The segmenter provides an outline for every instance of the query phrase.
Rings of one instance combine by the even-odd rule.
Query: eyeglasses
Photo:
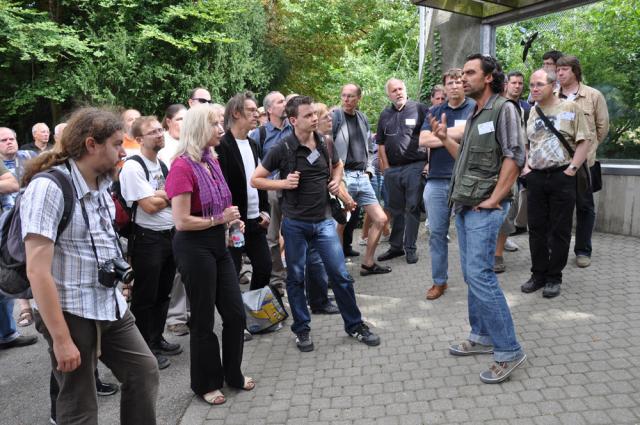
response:
[[[191,98],[191,99],[199,102],[200,103],[211,103],[212,101],[211,99],[199,98]]]
[[[153,130],[152,130],[145,134],[143,134],[143,137],[150,136],[155,136],[163,134],[166,131],[162,128],[157,128]]]
[[[532,89],[536,88],[540,89],[552,83],[535,83],[533,84],[529,84],[529,88]]]

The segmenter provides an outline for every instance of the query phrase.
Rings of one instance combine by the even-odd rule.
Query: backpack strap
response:
[[[264,126],[259,126],[258,131],[259,129],[259,144],[261,151],[263,150],[266,139],[266,127]]]
[[[127,159],[128,160],[133,160],[141,165],[145,173],[145,176],[148,181],[149,177],[149,173],[148,169],[141,156],[137,155],[134,155]],[[167,167],[162,168],[162,160],[161,162],[161,166],[163,174],[164,174],[164,169]]]
[[[56,168],[52,168],[36,174],[33,179],[42,177],[50,179],[59,186],[63,194],[64,205],[63,214],[59,223],[57,231],[56,242],[61,233],[68,227],[75,207],[74,192],[70,177],[62,171]]]

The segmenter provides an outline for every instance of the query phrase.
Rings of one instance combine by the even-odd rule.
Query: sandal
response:
[[[223,393],[219,390],[215,390],[213,391],[205,394],[201,397],[205,400],[204,401],[211,405],[221,405],[225,403],[226,399]]]
[[[33,322],[33,312],[32,308],[22,309],[19,315],[17,325],[21,327],[25,327],[29,326],[34,323]]]
[[[374,262],[372,266],[368,266],[361,264],[360,276],[365,276],[375,274],[384,274],[389,273],[392,271],[391,267],[387,266],[381,266]]]
[[[254,389],[256,384],[253,378],[244,376],[244,386],[241,388],[246,391],[250,391]]]

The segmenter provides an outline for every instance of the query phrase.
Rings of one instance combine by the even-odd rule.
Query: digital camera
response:
[[[122,258],[114,258],[101,264],[98,269],[99,274],[98,277],[99,283],[105,287],[112,288],[116,286],[119,281],[125,284],[130,284],[134,277],[134,273],[130,265]]]

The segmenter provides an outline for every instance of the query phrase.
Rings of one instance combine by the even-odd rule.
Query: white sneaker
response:
[[[362,246],[366,246],[368,242],[368,238],[360,238],[358,244],[358,245]]]
[[[507,238],[506,242],[505,243],[504,250],[508,252],[513,252],[518,251],[519,247],[511,238]]]

